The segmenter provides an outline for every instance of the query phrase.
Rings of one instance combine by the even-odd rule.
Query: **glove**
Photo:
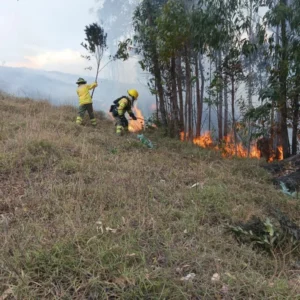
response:
[[[130,116],[133,120],[137,120],[136,116],[132,113],[131,112]]]

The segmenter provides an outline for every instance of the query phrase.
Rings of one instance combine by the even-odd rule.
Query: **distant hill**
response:
[[[19,97],[29,97],[35,99],[48,99],[53,105],[69,104],[77,106],[78,102],[76,92],[76,87],[75,83],[79,76],[80,75],[76,75],[58,72],[53,72],[23,68],[2,67],[0,69],[0,90]],[[127,89],[132,88],[136,88],[140,94],[140,99],[138,106],[142,109],[144,116],[150,116],[152,111],[151,107],[155,102],[155,98],[151,95],[146,86],[138,83],[134,86],[131,84],[121,83],[117,81],[101,79],[99,83],[99,88],[95,90],[94,101],[95,109],[107,111],[112,101],[124,94],[126,94]],[[90,82],[94,81],[94,77],[85,77],[86,80]]]

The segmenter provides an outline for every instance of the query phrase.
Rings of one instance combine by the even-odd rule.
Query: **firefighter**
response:
[[[97,87],[98,86],[96,82],[91,84],[87,84],[87,83],[83,78],[79,78],[76,83],[78,86],[77,90],[77,94],[79,98],[79,104],[78,115],[76,120],[76,124],[81,125],[82,123],[83,118],[86,111],[88,112],[91,124],[95,127],[96,125],[96,120],[94,115],[93,108],[92,98],[89,91]]]
[[[117,99],[112,103],[114,103],[111,107],[110,111],[115,118],[116,120],[116,131],[117,135],[122,135],[123,132],[128,132],[128,121],[125,116],[126,111],[133,120],[138,120],[132,111],[132,109],[135,99],[136,101],[139,95],[137,91],[138,90],[132,89],[127,91],[128,95],[129,96],[123,96]]]

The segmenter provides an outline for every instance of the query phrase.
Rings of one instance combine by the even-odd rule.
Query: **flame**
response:
[[[283,146],[278,146],[277,149],[277,154],[276,151],[272,151],[272,153],[269,158],[268,160],[268,164],[269,163],[275,162],[274,161],[276,158],[279,162],[280,161],[284,159],[283,152]]]
[[[234,138],[232,133],[225,137],[224,138],[220,145],[215,146],[213,139],[210,132],[205,132],[204,134],[198,137],[193,138],[193,143],[198,146],[202,148],[208,148],[216,150],[221,152],[223,157],[227,158],[235,156],[246,158],[248,157],[248,150],[244,147],[242,143],[234,144]],[[249,156],[251,158],[255,158],[260,159],[261,154],[259,150],[255,144],[250,147]],[[187,133],[185,136],[184,132],[180,132],[180,140],[184,142],[184,136],[188,137]]]
[[[235,143],[233,133],[231,133],[224,138],[220,144],[216,146],[214,142],[210,132],[205,132],[204,134],[198,137],[193,138],[193,143],[198,146],[202,148],[209,148],[221,152],[224,158],[229,158],[235,156],[243,158],[247,158],[248,157],[257,159],[261,159],[261,152],[257,147],[256,143],[250,147],[249,156],[248,153],[248,149],[246,149],[242,143]],[[277,157],[275,152],[269,157],[268,162],[273,162],[276,158],[279,160],[284,160],[283,153],[283,147],[279,146],[277,149],[278,154]],[[182,131],[180,134],[180,140],[183,141],[188,138],[188,134]]]
[[[249,154],[248,156],[248,151],[244,146],[242,143],[237,143],[235,144],[233,135],[231,132],[228,136],[224,137],[224,139],[221,145],[222,156],[225,157],[229,157],[236,156],[244,158],[250,157],[251,158],[257,158],[259,159],[261,154],[259,150],[256,145],[252,145],[250,148]]]
[[[225,137],[224,137],[222,141],[219,145],[215,145],[212,137],[209,131],[198,137],[193,138],[193,144],[194,144],[202,148],[208,148],[212,149],[216,151],[220,151],[223,158],[229,158],[235,156],[243,158],[247,158],[247,157],[251,158],[260,159],[261,157],[261,152],[258,148],[256,144],[251,145],[250,150],[248,156],[248,149],[246,149],[242,143],[235,143],[233,133],[231,133]],[[284,159],[283,152],[283,146],[278,146],[276,154],[273,150],[268,160],[269,163],[273,162],[276,159],[280,161]],[[180,140],[183,141],[188,140],[188,134],[183,131],[180,134]]]
[[[276,149],[278,149],[279,157],[278,155],[278,160],[283,160],[284,156],[283,158],[283,146],[280,146]]]
[[[194,138],[193,141],[194,144],[199,146],[200,147],[204,148],[208,148],[213,146],[213,140],[210,134],[210,132],[205,132],[204,135],[197,137]]]
[[[258,146],[253,146],[255,145],[251,146],[250,151],[250,158],[256,158],[260,159],[261,157],[260,149],[259,151],[257,147]]]
[[[180,132],[180,140],[183,141],[184,141],[184,132]]]
[[[144,129],[145,123],[144,118],[142,114],[141,110],[138,109],[136,105],[133,109],[133,111],[135,114],[137,118],[137,120],[130,120],[129,123],[129,127],[128,127],[130,132],[138,132]]]

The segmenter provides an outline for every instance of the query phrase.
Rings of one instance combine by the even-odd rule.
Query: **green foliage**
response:
[[[95,81],[97,81],[98,75],[99,74],[101,61],[103,57],[104,52],[107,50],[107,34],[101,26],[96,23],[93,23],[93,24],[86,26],[84,31],[85,31],[86,36],[85,41],[80,44],[95,58],[96,62],[96,77]],[[84,57],[89,61],[90,61],[92,56],[88,55]],[[87,69],[91,70],[93,66],[89,66]],[[93,89],[92,96],[93,96],[94,91]]]
[[[80,44],[88,51],[92,54],[99,54],[101,53],[96,53],[100,50],[102,53],[107,47],[107,35],[102,27],[95,23],[85,27],[85,32],[86,36],[85,41]]]
[[[285,247],[291,243],[295,245],[299,244],[299,241],[295,240],[294,237],[281,227],[276,227],[269,218],[266,218],[265,222],[262,222],[260,218],[254,216],[247,222],[234,225],[230,225],[229,228],[236,236],[241,242],[246,243],[250,243],[262,249],[269,251],[269,252],[274,251],[275,248],[280,247]]]
[[[185,11],[183,3],[180,1],[176,1],[172,0],[174,1],[169,1],[164,5],[160,15],[156,20],[158,37],[159,37],[158,44],[159,53],[162,60],[167,60],[171,58],[176,52],[181,51],[189,40],[190,40],[191,26],[187,12]]]
[[[241,42],[243,42],[242,49],[243,56],[244,54],[246,57],[251,55],[257,51],[257,45],[250,42],[251,41],[245,40]]]
[[[268,119],[270,114],[270,110],[272,109],[272,105],[270,103],[266,103],[262,105],[255,108],[253,108],[249,109],[245,115],[245,119],[249,118],[254,121],[256,121],[264,119]]]
[[[128,49],[129,47],[132,43],[131,39],[127,39],[124,41],[120,41],[118,45],[118,49],[116,53],[113,57],[113,59],[120,59],[124,61],[126,61],[129,57]]]

